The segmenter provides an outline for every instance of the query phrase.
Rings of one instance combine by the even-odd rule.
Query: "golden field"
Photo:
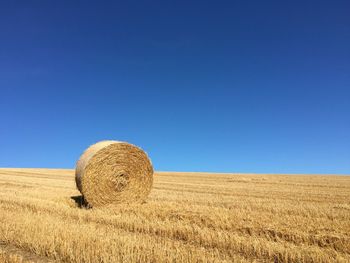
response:
[[[153,190],[146,203],[103,207],[99,209],[87,209],[80,206],[80,193],[75,189],[74,170],[33,169],[0,169],[0,262],[350,262],[350,176],[280,175],[184,173],[163,172],[155,174]]]

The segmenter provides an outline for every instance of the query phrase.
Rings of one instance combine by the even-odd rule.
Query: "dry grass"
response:
[[[41,259],[71,262],[233,262],[350,262],[350,176],[310,176],[264,175],[172,173],[158,173],[154,178],[154,188],[145,204],[123,205],[98,209],[79,209],[79,192],[75,189],[74,170],[22,169],[0,169],[0,242],[19,249],[13,253],[4,246],[0,247],[0,259],[13,257],[13,262],[19,262],[25,253]]]

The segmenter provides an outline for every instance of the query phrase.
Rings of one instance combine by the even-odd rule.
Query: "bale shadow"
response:
[[[77,196],[71,196],[71,199],[74,200],[77,206],[77,207],[86,209],[90,209],[92,207],[85,201],[87,200],[85,200],[83,195],[79,195]]]

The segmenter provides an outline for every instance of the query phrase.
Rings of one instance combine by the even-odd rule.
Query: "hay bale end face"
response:
[[[101,141],[89,147],[81,156],[77,163],[75,176],[77,188],[83,195],[85,200],[90,206],[95,207],[111,204],[129,203],[139,201],[144,201],[150,192],[153,184],[153,169],[152,164],[146,153],[138,147],[127,142],[111,141]]]

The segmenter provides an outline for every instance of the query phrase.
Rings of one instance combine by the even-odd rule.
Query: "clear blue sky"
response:
[[[6,1],[2,1],[0,11],[0,167],[48,167],[73,168],[78,157],[87,146],[102,139],[124,140],[139,145],[149,153],[156,170],[279,173],[333,173],[350,174],[350,1],[264,1]]]

